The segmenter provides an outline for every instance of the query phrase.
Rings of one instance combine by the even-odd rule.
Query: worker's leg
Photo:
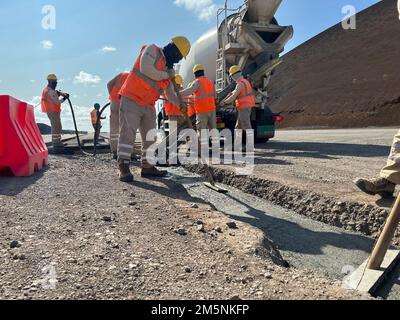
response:
[[[383,168],[380,173],[380,177],[375,179],[371,179],[357,178],[355,181],[356,186],[366,193],[370,195],[375,195],[379,194],[383,197],[392,197],[395,191],[396,184],[400,184],[400,130],[395,137],[394,140],[391,152],[388,159],[386,167]]]
[[[95,138],[98,143],[100,135],[101,127],[102,127],[99,123],[99,130],[96,130],[96,124],[92,124],[93,126],[94,131],[95,135]]]
[[[122,159],[130,162],[132,153],[133,153],[136,136],[137,131],[140,126],[144,113],[144,108],[138,105],[133,101],[123,96],[121,100],[120,113],[120,133],[118,143],[118,159]]]
[[[47,115],[50,121],[51,125],[51,130],[53,147],[62,146],[63,146],[62,141],[61,143],[62,133],[61,114],[57,112],[48,112]]]
[[[252,109],[250,108],[247,108],[243,109],[238,109],[238,119],[236,128],[239,129],[246,130],[250,130],[252,129],[251,120],[251,115]]]
[[[252,108],[246,108],[237,110],[238,114],[238,118],[236,126],[235,139],[235,150],[239,152],[234,155],[237,157],[241,155],[242,143],[246,142],[246,147],[245,151],[248,153],[253,151],[254,143],[254,132],[252,129],[251,118]],[[241,160],[240,158],[236,160]]]
[[[211,140],[212,154],[212,158],[213,164],[219,164],[220,162],[220,134],[217,128],[216,111],[213,111],[208,113],[208,127],[210,131],[209,136],[210,134]]]
[[[392,183],[398,185],[400,184],[400,130],[395,137],[394,140],[390,156],[389,156],[387,164],[382,170],[380,174],[381,177],[386,179],[390,181]]]
[[[202,114],[196,114],[196,128],[198,136],[198,150],[199,156],[204,148],[203,154],[206,149],[208,149],[208,133],[207,131],[208,127],[209,117],[208,113],[204,113]]]
[[[117,153],[118,142],[119,136],[119,112],[120,106],[119,102],[111,102],[110,109],[111,109],[110,122],[110,143],[111,151],[113,154]]]
[[[150,147],[152,147],[156,141],[156,113],[154,108],[146,107],[142,109],[144,110],[143,117],[139,128],[141,136],[142,142],[142,170],[141,175],[146,178],[157,177],[163,177],[167,175],[167,171],[160,171],[154,166],[155,159],[152,159],[154,162],[148,158],[154,155],[148,155],[148,151],[151,152]],[[152,140],[148,134],[154,129],[154,134]],[[156,151],[154,148],[154,152]]]
[[[142,164],[142,168],[150,168],[154,166],[149,163],[147,156],[147,152],[148,148],[154,144],[156,140],[150,141],[147,139],[147,135],[151,130],[155,130],[156,128],[156,114],[154,109],[147,106],[147,107],[142,108],[144,109],[143,117],[139,128],[141,136],[142,142],[142,159],[141,157]]]
[[[208,113],[208,129],[211,130],[217,129],[216,112],[217,111],[213,111]]]

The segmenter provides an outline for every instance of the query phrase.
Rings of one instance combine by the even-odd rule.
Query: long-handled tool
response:
[[[229,191],[217,185],[216,184],[215,179],[210,168],[207,163],[207,162],[203,157],[202,153],[200,148],[199,152],[199,156],[202,164],[203,165],[208,182],[204,183],[205,186],[211,189],[220,193],[226,193]],[[185,104],[182,97],[180,93],[180,90],[177,84],[172,79],[171,83],[172,82],[181,107],[185,105]],[[191,121],[187,114],[186,110],[182,110],[182,113],[189,128],[193,129],[193,126]]]

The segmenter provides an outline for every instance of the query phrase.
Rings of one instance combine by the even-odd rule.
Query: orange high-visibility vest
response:
[[[97,122],[98,111],[95,109],[93,109],[90,114],[91,116],[91,120],[92,124],[96,124]]]
[[[164,104],[165,114],[168,116],[182,116],[182,113],[180,107],[175,105],[168,101],[167,101],[165,96],[162,96],[162,97],[164,100]]]
[[[253,88],[248,80],[243,78],[243,79],[239,80],[238,83],[243,83],[244,87],[241,92],[236,101],[236,107],[239,109],[252,108],[256,106],[255,100],[253,92]]]
[[[216,110],[215,99],[215,91],[214,84],[210,80],[205,77],[201,77],[196,80],[198,84],[198,88],[194,94],[194,107],[197,114],[202,114],[214,111]]]
[[[48,96],[49,91],[54,89],[47,87],[43,90],[41,98],[41,106],[42,112],[46,113],[49,112],[53,112],[60,113],[61,111],[61,103],[54,103]]]
[[[122,87],[129,75],[128,71],[123,73],[121,73],[111,91],[111,93],[109,97],[109,100],[112,102],[120,102],[121,99],[119,93]]]
[[[128,98],[134,101],[141,106],[149,106],[153,108],[156,102],[159,98],[162,92],[167,88],[170,83],[170,79],[166,80],[156,81],[148,77],[141,72],[140,64],[143,53],[147,47],[145,44],[141,49],[140,54],[132,70],[129,74],[126,80],[119,93],[120,95]],[[166,62],[164,57],[162,53],[162,49],[157,47],[159,54],[160,58],[155,62],[155,68],[160,71],[166,71]]]

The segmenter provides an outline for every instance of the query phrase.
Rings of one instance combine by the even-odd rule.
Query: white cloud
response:
[[[179,7],[183,7],[187,10],[196,14],[199,20],[204,21],[209,21],[213,18],[216,17],[216,12],[217,14],[218,7],[214,2],[214,0],[174,0],[174,4]]]
[[[53,48],[54,47],[54,43],[53,45],[52,41],[48,40],[44,40],[40,42],[41,45],[43,49],[45,49],[49,50]]]
[[[33,84],[36,83],[36,80],[31,80],[29,81]]]
[[[103,97],[103,93],[100,93],[96,96],[99,98]]]
[[[75,76],[74,79],[74,83],[77,84],[92,85],[92,86],[97,84],[101,82],[101,80],[100,76],[87,73],[83,71],[80,71],[79,75]]]
[[[27,102],[29,104],[34,106],[38,106],[41,102],[41,96],[33,96],[31,100]]]
[[[3,83],[3,80],[0,80],[0,84]]]
[[[116,51],[118,50],[114,47],[109,46],[105,46],[101,49],[99,50],[103,53],[117,52]]]

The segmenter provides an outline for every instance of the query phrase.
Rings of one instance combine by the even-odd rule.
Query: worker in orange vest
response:
[[[100,134],[101,129],[102,127],[101,120],[107,119],[105,117],[101,117],[99,121],[99,127],[97,131],[97,122],[99,115],[101,106],[97,103],[94,105],[94,109],[93,109],[90,114],[91,118],[91,122],[93,127],[95,131],[96,139],[96,141],[98,141]]]
[[[191,46],[187,38],[178,36],[173,38],[169,44],[163,48],[154,45],[146,45],[142,46],[139,56],[119,93],[121,95],[120,116],[120,133],[118,147],[118,160],[120,175],[120,180],[124,182],[129,182],[133,181],[133,176],[130,170],[131,155],[133,151],[135,138],[138,128],[142,139],[142,168],[141,173],[142,177],[163,177],[167,175],[167,171],[160,171],[151,164],[148,158],[147,149],[155,143],[146,139],[149,131],[156,129],[156,121],[155,102],[160,99],[160,95],[164,93],[169,101],[176,105],[180,104],[171,81],[175,76],[174,65],[180,61],[189,54]]]
[[[113,155],[114,159],[117,159],[117,151],[119,135],[119,118],[120,104],[121,98],[119,93],[129,74],[129,72],[124,72],[119,74],[115,77],[107,84],[108,92],[109,92],[110,108],[111,112],[110,117],[110,143],[111,151]]]
[[[42,93],[41,100],[41,106],[42,112],[46,113],[49,119],[51,124],[52,140],[53,147],[56,148],[64,147],[64,145],[61,141],[62,135],[61,110],[61,104],[66,101],[69,97],[69,95],[56,90],[58,82],[57,76],[55,74],[51,74],[47,76],[48,85],[44,89]]]
[[[251,117],[252,109],[256,107],[255,98],[253,93],[253,89],[249,81],[243,77],[241,69],[236,65],[235,65],[230,68],[229,74],[236,83],[236,87],[220,104],[220,106],[228,105],[234,102],[236,106],[238,114],[236,129],[247,130],[252,130]]]
[[[185,99],[190,99],[191,95],[193,98],[193,103],[196,115],[196,126],[200,139],[201,145],[208,145],[209,138],[209,134],[203,134],[205,129],[211,130],[211,136],[213,143],[219,141],[219,137],[214,134],[217,128],[216,117],[215,90],[214,84],[205,75],[205,69],[200,65],[195,65],[193,70],[196,80],[189,85],[186,89],[180,92]]]
[[[194,107],[197,117],[197,126],[198,130],[207,129],[211,130],[216,128],[216,115],[215,92],[214,84],[205,76],[205,69],[200,65],[196,65],[193,70],[196,80],[190,84],[188,88],[181,91],[181,95],[188,100],[193,95],[193,101]]]

